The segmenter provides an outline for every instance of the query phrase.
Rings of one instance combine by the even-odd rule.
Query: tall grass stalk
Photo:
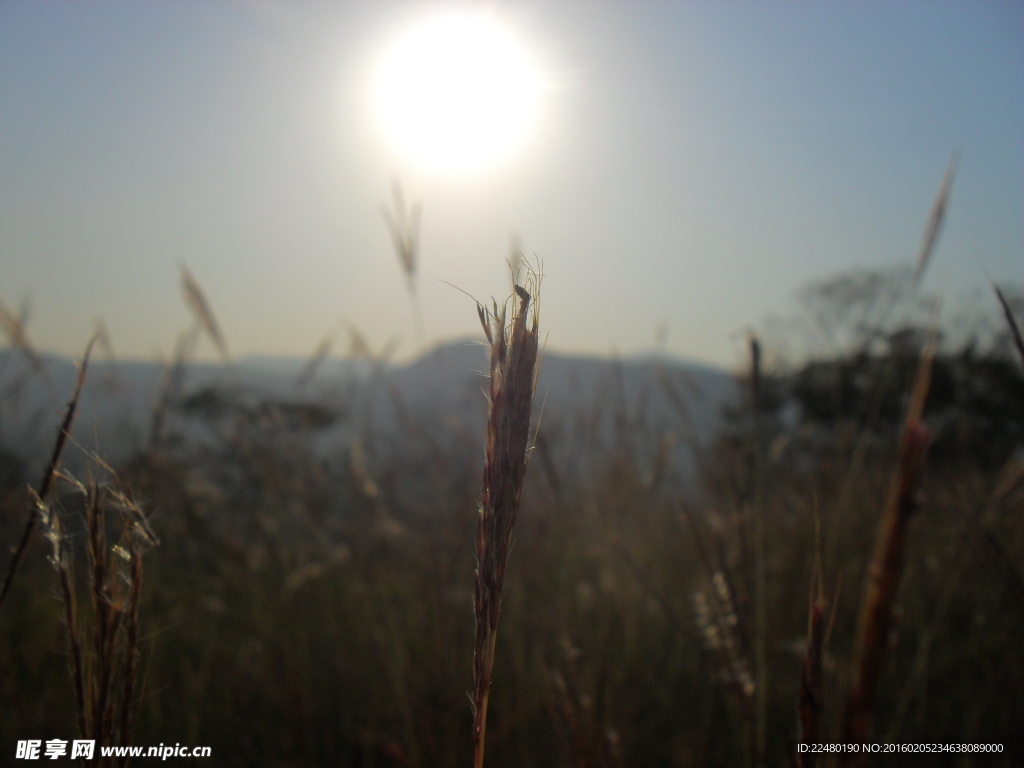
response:
[[[889,634],[893,618],[893,605],[902,574],[905,555],[908,523],[918,504],[917,496],[920,477],[930,440],[929,432],[922,422],[922,415],[930,384],[935,351],[934,335],[922,351],[909,406],[900,437],[899,457],[882,518],[874,558],[869,571],[863,599],[855,652],[853,685],[848,698],[844,721],[844,742],[860,743],[867,737],[871,727],[878,684],[884,664]],[[845,763],[853,758],[844,758]]]
[[[872,426],[878,417],[890,383],[888,373],[884,373],[873,386],[873,395],[865,401],[857,416],[860,427],[844,481],[839,510],[835,516],[836,523],[845,516],[852,505],[856,492],[856,486],[867,455]],[[935,252],[947,212],[954,179],[959,160],[959,151],[954,149],[931,206],[911,280],[912,291],[917,289]],[[898,291],[883,307],[879,317],[874,324],[879,331],[885,332],[891,314],[903,298]],[[827,560],[831,558],[838,544],[839,525],[833,524],[829,533],[826,551]],[[864,346],[864,351],[869,351],[872,340],[870,336]]]
[[[523,286],[515,286],[511,321],[506,323],[506,306],[489,309],[478,303],[478,313],[490,347],[489,408],[485,441],[486,448],[476,542],[477,565],[475,591],[476,634],[475,638],[473,707],[474,768],[483,768],[487,713],[502,589],[506,573],[506,565],[530,454],[530,420],[536,385],[538,354],[538,294],[540,274],[531,272]]]

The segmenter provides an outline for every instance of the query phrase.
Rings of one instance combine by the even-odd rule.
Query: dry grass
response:
[[[320,422],[346,421],[351,436],[329,456],[316,449],[320,427],[279,418],[290,402],[243,403],[237,389],[211,390],[223,407],[216,416],[189,413],[186,374],[200,333],[207,333],[228,362],[226,344],[198,282],[182,267],[183,294],[197,321],[182,336],[153,411],[152,444],[124,467],[125,483],[76,482],[58,469],[86,372],[84,364],[0,597],[5,597],[38,523],[47,531],[60,600],[41,590],[17,590],[2,618],[0,697],[16,703],[0,734],[29,739],[77,715],[79,733],[104,745],[180,740],[210,746],[226,765],[465,766],[471,739],[474,768],[481,768],[489,735],[488,766],[606,767],[781,764],[793,758],[793,741],[868,740],[874,723],[887,726],[891,740],[1005,741],[1008,766],[1024,704],[1024,667],[1020,665],[1024,478],[1017,452],[1024,443],[1024,381],[1015,362],[968,352],[941,354],[886,326],[872,330],[873,346],[781,376],[763,369],[761,343],[751,338],[750,397],[734,408],[712,446],[699,443],[684,394],[662,366],[630,402],[615,364],[593,396],[548,416],[536,437],[543,473],[527,473],[539,350],[537,273],[513,282],[511,305],[477,306],[490,351],[485,430],[469,429],[471,405],[456,413],[409,407],[387,370],[388,345],[378,356],[352,325],[350,356],[373,362],[370,378],[327,386]],[[414,302],[419,218],[396,190],[386,221]],[[955,155],[933,205],[913,280],[917,283],[932,256],[948,202]],[[146,595],[142,588],[142,555],[157,540],[130,493],[128,480],[155,506],[166,545],[147,558]],[[866,582],[860,607],[824,597],[824,582]],[[32,366],[24,324],[4,309],[3,326]],[[299,377],[296,389],[307,388],[329,351],[328,335]],[[174,431],[187,418],[215,427],[201,445]],[[142,620],[159,631],[150,641],[148,678],[139,667]],[[650,398],[662,390],[675,417],[650,419]],[[929,525],[909,526],[922,491],[929,497]],[[72,686],[48,675],[54,658],[67,659]],[[24,510],[23,494],[0,488],[3,508]],[[476,522],[475,589],[467,589],[475,565],[463,533]],[[996,290],[1019,351],[1020,334],[1006,298]],[[394,434],[374,421],[385,407],[394,411]],[[463,694],[472,656],[471,721]],[[818,523],[831,543],[822,553]],[[795,424],[784,410],[799,403]]]
[[[870,568],[862,604],[854,662],[853,687],[848,698],[843,731],[843,740],[848,743],[862,743],[870,732],[877,690],[883,667],[893,619],[893,605],[903,572],[908,526],[913,512],[917,509],[920,478],[930,440],[930,433],[921,420],[929,389],[934,359],[934,340],[923,350],[901,435],[897,465],[882,518],[875,555]],[[867,759],[864,755],[851,755],[848,760]]]
[[[45,504],[59,470],[60,463],[76,413],[79,400],[85,380],[89,358],[95,337],[88,342],[81,364],[72,397],[68,403],[60,426],[50,458],[35,496],[39,504]],[[18,543],[14,550],[0,594],[0,604],[2,604],[10,589],[16,574],[24,557],[37,522],[37,514],[34,509],[29,515]]]
[[[229,765],[466,766],[474,724],[464,705],[477,638],[471,628],[473,557],[464,532],[478,524],[485,433],[407,403],[395,434],[380,429],[366,414],[398,407],[384,370],[373,394],[361,382],[339,393],[359,440],[325,456],[311,449],[319,433],[249,416],[241,406],[216,421],[215,443],[191,446],[181,434],[185,396],[172,405],[165,452],[133,462],[121,472],[152,506],[164,545],[147,555],[139,620],[155,635],[130,641],[131,592],[108,590],[119,607],[118,647],[139,646],[148,661],[137,672],[133,695],[125,695],[126,667],[119,661],[107,694],[142,704],[126,728],[121,707],[106,721],[141,744],[173,740],[208,745]],[[692,479],[663,464],[666,429],[685,434],[687,418],[640,419],[644,405],[621,395],[609,366],[606,383],[568,408],[546,408],[543,431],[548,471],[524,474],[511,558],[511,529],[496,527],[491,538],[508,543],[500,591],[501,641],[482,623],[494,683],[488,692],[487,766],[749,765],[753,754],[754,633],[753,472],[750,408],[740,408],[715,444],[703,449]],[[1022,391],[1017,361],[982,380],[987,364],[937,354],[929,409],[921,417],[936,434],[919,486],[928,493],[928,524],[907,527],[899,609],[875,691],[874,716],[879,734],[896,728],[898,740],[1002,740],[1012,749],[1012,723],[1024,713],[1018,598],[1022,490],[1019,462],[1010,461],[1021,412],[1001,405],[996,428],[940,404],[962,391],[950,382],[1005,382],[1007,394]],[[789,760],[797,736],[839,737],[858,620],[856,599],[823,604],[835,616],[834,642],[824,643],[816,608],[807,616],[808,581],[862,583],[896,458],[897,421],[877,424],[853,484],[857,490],[847,516],[836,516],[857,433],[850,425],[868,391],[832,418],[807,394],[802,422],[778,421],[780,378],[762,371],[766,644],[771,681],[766,722],[766,763]],[[80,698],[95,720],[89,689],[101,689],[88,552],[86,493],[60,500],[79,577],[64,579],[77,602],[40,588],[13,590],[0,615],[2,696],[14,706],[0,729],[6,739],[30,738],[74,724]],[[917,357],[834,368],[822,379],[844,392],[846,380],[887,370],[909,390]],[[815,577],[814,509],[825,528],[839,525],[838,546],[822,577]],[[30,545],[19,579],[36,586],[54,581]],[[76,671],[67,626],[78,626],[80,671]],[[525,462],[530,433],[524,428],[515,442]],[[703,596],[702,625],[694,622],[694,593]],[[893,393],[881,413],[895,413],[901,399]],[[135,585],[127,560],[110,558]],[[6,511],[20,498],[10,491],[2,496]],[[794,710],[805,704],[802,736]],[[832,403],[830,384],[814,397]],[[1004,402],[996,389],[983,402]]]
[[[83,609],[76,594],[75,556],[59,509],[36,498],[37,512],[51,545],[51,562],[57,571],[64,612],[64,619],[75,692],[79,736],[96,742],[96,764],[102,766],[128,765],[127,757],[100,757],[100,748],[133,744],[134,718],[139,677],[139,634],[143,552],[158,542],[142,512],[129,493],[113,484],[101,486],[91,479],[82,484],[66,474],[63,479],[79,493],[84,507],[85,539],[84,581],[88,584],[86,619],[82,621]],[[119,512],[121,533],[117,543],[109,545],[108,537],[108,510]]]
[[[516,286],[511,319],[506,324],[506,307],[489,309],[478,304],[480,320],[490,346],[489,379],[489,406],[486,431],[482,492],[476,540],[477,569],[475,595],[476,638],[475,642],[473,698],[474,710],[474,768],[483,768],[487,716],[502,591],[505,580],[507,561],[529,461],[531,416],[536,384],[539,347],[538,318],[539,274],[533,273],[526,281],[526,287]]]

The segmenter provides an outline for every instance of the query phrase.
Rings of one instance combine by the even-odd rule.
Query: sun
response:
[[[394,148],[406,159],[429,171],[457,174],[484,169],[507,157],[526,140],[536,122],[543,81],[525,46],[491,14],[447,14],[422,21],[395,39],[380,61],[374,84],[375,107],[381,126]]]

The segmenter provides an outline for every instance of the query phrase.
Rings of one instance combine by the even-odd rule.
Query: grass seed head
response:
[[[499,308],[493,301],[491,310],[478,303],[478,314],[490,346],[488,399],[489,408],[485,439],[485,456],[476,543],[477,564],[475,598],[476,634],[474,660],[474,767],[482,767],[489,692],[501,595],[514,526],[521,499],[523,483],[530,456],[530,421],[536,386],[539,345],[537,297],[540,279],[539,272],[531,271],[522,285],[515,285],[511,318],[507,316],[508,303]]]

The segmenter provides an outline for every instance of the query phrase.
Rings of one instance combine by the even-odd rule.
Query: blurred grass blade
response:
[[[212,339],[224,361],[228,363],[229,357],[225,341],[208,301],[198,283],[185,264],[181,264],[182,284],[183,292],[186,303],[202,327]]]
[[[401,183],[396,180],[392,184],[392,208],[381,206],[381,212],[386,224],[409,287],[410,292],[415,293],[415,277],[417,265],[419,230],[422,210],[420,204],[414,203],[410,210],[406,206]]]
[[[38,490],[35,493],[40,505],[44,504],[53,484],[77,409],[80,396],[84,385],[89,358],[97,336],[93,336],[88,343],[79,370],[72,396],[68,404],[58,432],[55,444]],[[38,510],[34,508],[26,523],[21,537],[15,550],[0,593],[0,605],[9,591],[17,571],[24,556],[38,518]]]
[[[307,363],[302,370],[296,380],[296,387],[300,389],[304,388],[313,378],[327,356],[333,343],[334,339],[333,333],[328,333],[314,351]]]
[[[1009,303],[1005,296],[997,285],[993,285],[994,290],[1002,308],[1012,337],[1015,345],[1021,358],[1022,364],[1024,364],[1024,340]]]
[[[930,211],[915,269],[913,275],[913,282],[915,286],[919,283],[931,259],[944,220],[949,197],[959,158],[959,150],[954,150],[948,166],[940,185]]]
[[[29,340],[25,326],[28,314],[27,308],[20,316],[13,314],[6,305],[0,299],[0,326],[8,337],[12,346],[19,350],[26,358],[37,373],[45,375],[44,364]]]

